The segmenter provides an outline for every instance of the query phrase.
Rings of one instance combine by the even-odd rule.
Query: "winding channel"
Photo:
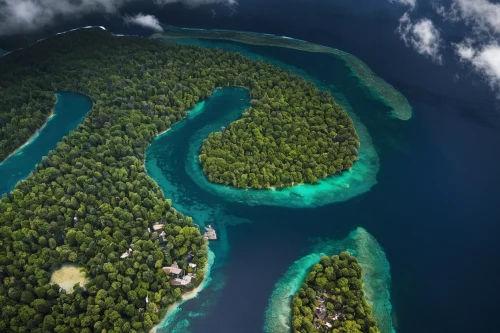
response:
[[[210,244],[213,263],[208,269],[208,278],[201,291],[195,298],[176,307],[157,327],[157,332],[190,332],[237,331],[244,327],[249,332],[289,333],[291,297],[305,273],[322,254],[332,255],[345,249],[358,256],[365,273],[364,280],[368,301],[372,305],[382,333],[395,332],[393,321],[394,315],[390,299],[390,266],[383,249],[368,231],[355,225],[362,219],[362,211],[353,212],[352,208],[357,207],[353,199],[369,192],[376,183],[380,165],[377,147],[363,122],[367,120],[377,131],[377,140],[393,143],[399,141],[394,132],[401,122],[384,100],[365,87],[344,59],[330,55],[273,46],[259,46],[225,40],[200,39],[178,35],[173,39],[161,39],[165,42],[215,48],[240,53],[255,60],[261,59],[305,78],[331,94],[353,120],[361,141],[360,158],[351,171],[324,179],[315,185],[302,185],[280,190],[241,190],[208,182],[199,165],[198,151],[204,139],[211,133],[239,118],[250,102],[248,92],[240,88],[228,88],[215,91],[211,98],[198,104],[185,119],[155,139],[147,150],[145,166],[149,175],[157,182],[177,210],[192,217],[200,227],[210,224],[216,228],[220,240]],[[264,266],[267,272],[263,275],[258,273]]]
[[[0,165],[0,195],[11,192],[17,183],[28,177],[31,172],[35,170],[36,165],[41,162],[43,157],[48,155],[51,150],[56,148],[57,143],[62,141],[62,139],[81,124],[85,118],[87,113],[92,109],[93,104],[90,98],[81,94],[69,92],[57,92],[57,101],[52,114],[42,128],[27,142],[14,153],[4,160]]]
[[[301,195],[291,195],[293,188],[285,190],[243,190],[210,183],[206,180],[198,160],[198,150],[209,133],[217,131],[240,117],[242,112],[250,106],[250,97],[248,91],[242,88],[217,89],[208,100],[200,102],[195,108],[189,111],[186,119],[176,124],[169,130],[156,138],[146,152],[146,168],[149,175],[157,181],[167,197],[172,199],[174,207],[183,213],[192,216],[200,228],[207,224],[215,225],[222,240],[212,244],[211,263],[207,271],[207,281],[198,291],[210,286],[209,295],[217,299],[217,290],[223,288],[225,277],[221,275],[219,270],[223,267],[230,248],[226,228],[249,221],[232,216],[230,212],[226,211],[227,201],[249,206],[259,204],[286,207],[313,205],[318,205],[323,202],[313,202],[316,193],[323,197],[328,193],[343,192],[347,189],[337,184],[348,181],[352,184],[357,184],[353,179],[359,179],[359,184],[363,184],[364,174],[357,174],[358,170],[366,167],[363,157],[357,163],[360,167],[344,174],[331,177],[318,185],[304,185],[297,188],[307,190]],[[388,287],[390,283],[389,265],[381,248],[376,241],[366,230],[360,228],[352,232],[345,240],[315,242],[311,254],[295,262],[283,278],[278,281],[266,311],[265,333],[289,332],[288,319],[291,314],[289,305],[291,296],[300,285],[305,273],[324,254],[332,255],[343,250],[348,250],[359,256],[361,265],[368,271],[365,275],[365,288],[376,317],[386,327],[382,332],[392,332]],[[165,319],[157,328],[157,332],[189,332],[189,319],[183,318],[182,303],[170,312]],[[345,199],[346,195],[330,195],[328,200]],[[203,314],[190,311],[187,316],[197,316]],[[353,193],[361,190],[354,188]]]

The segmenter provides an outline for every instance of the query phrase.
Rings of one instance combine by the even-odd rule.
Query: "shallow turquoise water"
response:
[[[223,126],[239,118],[242,112],[248,108],[250,100],[248,90],[240,88],[228,88],[221,90],[216,90],[210,99],[201,102],[193,109],[188,111],[186,119],[176,124],[169,130],[155,139],[146,152],[146,160],[145,164],[147,172],[159,185],[167,197],[171,199],[175,208],[184,214],[191,216],[198,225],[203,226],[207,224],[211,224],[216,227],[219,240],[210,244],[214,263],[208,267],[208,277],[203,287],[210,286],[210,300],[193,312],[184,313],[182,304],[171,312],[165,320],[158,325],[158,332],[188,332],[189,322],[184,316],[193,317],[199,317],[203,308],[213,303],[217,297],[217,291],[223,287],[226,278],[218,271],[223,265],[230,250],[227,234],[227,226],[248,222],[247,220],[233,216],[224,209],[224,205],[215,197],[210,196],[209,192],[201,191],[199,186],[187,173],[191,166],[190,161],[198,157],[188,154],[196,145],[191,144],[196,141],[199,149],[204,138],[211,132],[220,130]],[[206,290],[201,293],[206,296]],[[206,200],[208,194],[210,199]]]
[[[268,305],[279,288],[281,279],[296,262],[308,254],[328,253],[328,244],[344,238],[352,228],[343,226],[340,221],[348,221],[347,214],[341,210],[335,212],[334,223],[325,223],[325,212],[320,207],[332,208],[331,203],[349,202],[367,192],[376,185],[379,168],[379,158],[371,138],[359,115],[363,114],[388,119],[388,109],[353,79],[343,63],[333,64],[334,79],[325,81],[299,68],[260,54],[265,48],[246,49],[239,45],[231,45],[255,58],[264,58],[285,69],[290,70],[314,82],[322,89],[328,90],[351,115],[361,138],[361,159],[351,171],[330,178],[320,185],[305,185],[283,190],[246,191],[212,184],[206,181],[197,159],[197,151],[208,134],[237,119],[249,105],[249,92],[241,88],[231,88],[215,91],[211,98],[198,104],[185,119],[157,138],[147,150],[145,166],[149,175],[155,179],[178,211],[193,217],[197,225],[212,224],[216,229],[220,240],[210,244],[212,263],[209,267],[209,276],[198,296],[180,305],[159,325],[158,332],[260,332],[266,327],[265,319],[279,314],[283,307],[276,307],[276,312],[270,311]],[[91,107],[91,101],[82,95],[60,92],[54,116],[34,140],[0,166],[5,168],[0,175],[10,175],[0,181],[7,191],[32,171],[37,163],[72,129],[77,127]],[[387,296],[379,305],[386,308],[390,285],[384,285],[378,293]],[[262,271],[264,266],[266,274],[257,277],[256,272]],[[298,51],[287,50],[294,59]],[[317,223],[322,223],[323,229],[318,233]],[[384,278],[389,282],[388,267]],[[318,242],[320,236],[327,239]]]
[[[241,47],[239,43],[226,43],[218,41],[213,41],[190,39],[176,39],[177,43],[207,47],[218,47],[229,51],[238,52],[254,60],[261,59],[287,71],[291,71],[313,82],[322,90],[330,92],[338,103],[345,109],[354,122],[356,130],[360,138],[359,159],[350,171],[322,179],[313,185],[307,184],[277,190],[273,192],[258,190],[242,190],[227,186],[216,185],[208,182],[199,166],[196,153],[204,139],[212,132],[218,130],[229,123],[226,118],[217,120],[214,124],[199,130],[190,142],[190,154],[192,158],[187,164],[188,174],[205,189],[216,195],[235,201],[251,205],[258,205],[262,204],[291,207],[315,207],[337,202],[348,200],[368,191],[377,183],[376,176],[379,169],[379,157],[366,127],[357,116],[348,100],[336,86],[334,82],[325,83],[320,81],[301,69],[278,60],[260,55]],[[234,107],[234,119],[238,119],[241,111]],[[345,64],[337,58],[337,66],[346,68]],[[327,55],[331,62],[335,62],[335,57]]]
[[[303,52],[324,53],[328,54],[331,59],[342,60],[350,69],[350,70],[376,98],[381,98],[392,110],[392,115],[397,118],[403,120],[411,119],[412,109],[407,99],[397,90],[381,78],[376,75],[365,63],[355,56],[338,49],[312,43],[303,40],[269,34],[256,33],[247,31],[230,30],[181,28],[167,25],[163,25],[163,33],[153,34],[152,38],[157,38],[161,40],[179,41],[182,43],[188,43],[194,45],[209,40],[209,45],[213,45],[216,41],[240,41],[247,44],[264,46],[268,47],[275,46],[284,49],[290,49],[299,50]]]
[[[173,206],[184,214],[192,216],[198,225],[212,224],[216,228],[220,241],[210,243],[216,260],[209,268],[210,278],[205,284],[203,290],[196,299],[184,303],[171,312],[158,327],[158,332],[197,332],[201,330],[191,323],[205,317],[217,307],[219,296],[224,294],[227,280],[231,273],[226,270],[225,264],[231,261],[231,239],[229,235],[232,229],[242,224],[259,222],[251,218],[232,213],[234,205],[249,207],[256,205],[276,206],[289,211],[292,206],[305,207],[320,206],[325,203],[346,200],[345,196],[336,196],[334,191],[345,191],[350,189],[328,184],[327,195],[321,192],[324,187],[316,185],[305,185],[297,187],[308,189],[303,196],[290,197],[286,190],[242,190],[209,183],[204,176],[198,161],[198,151],[204,139],[211,133],[239,118],[242,112],[248,108],[250,100],[248,91],[242,88],[226,88],[215,91],[209,99],[198,104],[194,109],[189,111],[186,119],[174,125],[170,130],[156,138],[146,152],[146,168],[149,175],[157,181],[167,197],[172,199]],[[383,266],[378,266],[388,284],[378,290],[373,299],[378,308],[385,309],[390,308],[388,287],[390,283],[389,264]],[[308,244],[309,251],[312,244],[321,248],[314,250],[314,259],[319,259],[318,253],[334,254],[334,250],[342,251],[350,249],[346,244],[352,244],[345,241],[315,242]],[[279,317],[284,308],[282,306],[267,307],[266,318]],[[357,175],[361,185],[365,181],[371,186],[370,180],[374,180],[378,166],[376,162],[375,172],[365,179],[363,174]],[[384,332],[391,332],[390,319],[390,310],[380,312],[381,321],[389,322],[390,329]],[[368,260],[375,257],[368,257],[362,262],[365,267],[374,267],[381,262],[372,263]],[[316,188],[324,201],[314,200]],[[347,173],[351,180],[351,186],[356,185],[352,180],[355,170]],[[344,174],[331,177],[334,181],[345,178]],[[360,252],[361,246],[351,249],[354,254]],[[367,190],[357,192],[355,186],[351,197]],[[369,236],[370,241],[376,244],[376,240]],[[338,101],[348,106],[347,101]],[[260,312],[264,316],[265,306]],[[363,166],[363,159],[357,163]],[[364,229],[363,235],[370,235]],[[281,289],[279,282],[275,288]],[[275,332],[267,328],[265,332]],[[378,243],[377,248],[383,253]],[[368,279],[374,274],[367,274]],[[357,126],[361,125],[358,119]],[[353,241],[353,236],[348,239]],[[272,295],[277,295],[276,290]]]
[[[385,333],[395,332],[392,322],[392,307],[390,301],[389,287],[391,282],[390,265],[383,250],[372,235],[362,228],[357,228],[344,239],[332,240],[316,239],[310,253],[294,262],[275,286],[267,308],[264,326],[264,333],[289,333],[292,314],[291,299],[300,288],[306,276],[313,265],[317,264],[322,256],[331,256],[346,251],[357,257],[358,261],[363,269],[363,279],[365,295],[368,303],[372,306],[372,312],[377,321],[380,332]]]
[[[54,108],[53,116],[47,122],[43,128],[25,145],[13,155],[9,157],[0,164],[0,195],[9,192],[14,188],[18,181],[25,179],[34,170],[36,165],[41,162],[43,156],[45,156],[71,131],[77,128],[79,124],[83,121],[87,113],[92,107],[92,101],[85,95],[68,92],[59,92],[57,95],[57,102]]]

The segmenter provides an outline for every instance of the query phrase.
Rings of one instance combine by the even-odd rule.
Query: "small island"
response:
[[[294,333],[315,332],[339,333],[343,332],[354,333],[378,333],[377,323],[371,314],[371,307],[367,304],[363,290],[362,275],[362,269],[355,257],[346,252],[342,252],[338,255],[322,257],[319,263],[313,266],[299,290],[293,298],[293,312],[292,324]]]

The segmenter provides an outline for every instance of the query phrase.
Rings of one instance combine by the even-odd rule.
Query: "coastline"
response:
[[[202,39],[225,40],[253,45],[266,46],[274,46],[287,48],[314,53],[327,53],[341,58],[352,71],[363,83],[375,97],[379,97],[381,101],[392,109],[392,116],[404,121],[411,119],[413,111],[411,106],[405,96],[398,91],[390,84],[383,79],[377,76],[362,60],[347,52],[330,47],[284,36],[280,36],[269,34],[262,34],[250,32],[234,30],[204,29],[189,29],[176,27],[167,25],[163,25],[164,29],[163,33],[155,33],[149,37],[160,40],[165,39],[172,39],[193,38]]]
[[[153,140],[159,139],[160,137],[171,129],[171,127],[159,133]]]
[[[158,139],[166,133],[171,129],[171,127],[165,130],[160,133],[157,134],[153,139],[153,141]],[[144,157],[143,163],[143,167],[146,173],[150,178],[154,180],[154,178],[149,175],[147,171],[146,164],[146,158]],[[162,191],[160,187],[160,189],[165,197],[165,193],[163,193],[163,189]],[[146,151],[148,147],[152,145],[150,144],[146,149]]]
[[[0,163],[0,164],[4,163],[7,159],[16,154],[25,147],[32,143],[33,140],[38,136],[40,132],[55,115],[54,110],[55,110],[55,106],[54,106],[46,119],[46,120],[42,126],[38,129],[36,131],[32,136],[28,138],[28,139],[25,143],[10,154],[3,160]],[[57,93],[56,95],[56,105],[57,103]]]
[[[164,322],[168,321],[169,316],[175,313],[176,310],[185,302],[191,299],[196,298],[201,291],[211,282],[210,275],[210,271],[215,259],[215,255],[210,249],[207,244],[207,257],[208,255],[207,265],[204,271],[203,270],[204,277],[200,284],[195,288],[182,294],[182,299],[170,305],[167,309],[167,311],[161,321],[150,330],[150,333],[156,333],[160,325]]]
[[[395,316],[390,299],[391,278],[390,271],[390,265],[383,249],[374,237],[362,227],[358,227],[342,239],[316,239],[310,253],[298,259],[291,264],[283,276],[277,281],[269,298],[265,312],[263,333],[289,333],[291,329],[292,317],[292,298],[296,294],[309,271],[324,255],[330,256],[345,251],[356,257],[363,270],[362,280],[366,301],[372,308],[372,314],[377,320],[380,333],[396,333],[393,323]]]
[[[160,325],[167,320],[169,316],[176,312],[174,311],[185,302],[196,297],[197,297],[198,293],[202,291],[210,281],[209,279],[210,275],[210,269],[213,264],[215,256],[207,244],[207,254],[208,258],[207,265],[204,271],[203,270],[204,277],[200,284],[195,288],[182,294],[182,299],[170,305],[167,309],[167,311],[161,321],[150,330],[150,333],[156,333]],[[167,129],[157,134],[153,140],[153,141],[159,139],[169,131],[172,129],[172,126]],[[143,166],[145,170],[147,175],[154,180],[154,178],[147,172],[146,163],[146,157],[143,162]],[[160,189],[164,195],[163,191],[160,186]]]
[[[194,288],[193,290],[189,291],[184,294],[182,294],[182,300],[174,303],[169,306],[165,315],[162,319],[161,322],[165,321],[169,315],[173,313],[176,309],[186,301],[195,298],[198,294],[203,288],[206,280],[206,274],[203,280],[198,287]],[[150,332],[152,333],[156,333],[159,325],[161,324],[159,323],[152,328]]]

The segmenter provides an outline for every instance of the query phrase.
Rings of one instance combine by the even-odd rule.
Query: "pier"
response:
[[[209,226],[205,227],[206,232],[204,234],[204,238],[207,240],[217,240],[217,236],[215,230],[210,226],[212,225],[207,225]]]

